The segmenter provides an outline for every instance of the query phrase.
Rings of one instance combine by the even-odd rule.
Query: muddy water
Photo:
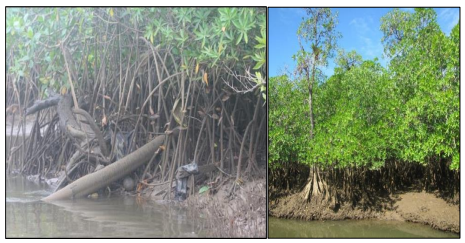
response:
[[[134,238],[143,237],[147,238],[170,237],[205,237],[205,231],[203,227],[205,220],[202,215],[197,214],[191,210],[183,209],[172,204],[163,204],[150,201],[143,201],[134,197],[115,197],[95,199],[84,199],[64,201],[52,204],[39,201],[39,199],[51,193],[45,185],[38,185],[18,176],[7,178],[6,183],[6,237],[76,237],[80,238],[95,237],[127,237]]]
[[[272,238],[459,238],[458,234],[444,232],[432,229],[428,226],[413,223],[394,221],[368,220],[323,221],[303,221],[283,219],[269,217],[269,237]]]

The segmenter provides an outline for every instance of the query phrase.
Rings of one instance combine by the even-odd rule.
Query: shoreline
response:
[[[224,183],[215,190],[211,191],[210,189],[202,193],[198,193],[202,185],[196,185],[191,195],[185,200],[180,202],[173,200],[167,200],[163,198],[163,194],[156,193],[160,190],[157,187],[144,189],[141,195],[149,200],[166,203],[175,203],[181,207],[194,209],[203,214],[207,220],[207,237],[220,238],[266,238],[267,215],[266,212],[266,178],[262,175],[254,179],[253,178],[245,179],[242,183],[238,184],[232,178],[225,179]]]
[[[423,224],[438,230],[460,234],[460,220],[459,205],[452,204],[447,202],[443,199],[437,197],[432,193],[410,191],[406,192],[398,193],[382,198],[376,198],[376,204],[369,207],[358,205],[354,208],[346,203],[337,208],[332,207],[329,203],[312,202],[308,203],[303,200],[299,192],[279,198],[270,202],[269,211],[269,216],[278,218],[295,219],[310,221],[320,220],[325,221],[332,220],[336,221],[341,220],[357,220],[370,219],[392,221],[403,221]]]
[[[186,207],[192,207],[207,215],[211,224],[207,226],[212,230],[209,237],[222,238],[266,238],[267,219],[266,210],[266,178],[257,179],[244,181],[244,183],[238,186],[231,195],[230,188],[235,182],[231,180],[219,188],[217,192],[213,194],[209,193],[198,194],[188,198],[182,204]]]

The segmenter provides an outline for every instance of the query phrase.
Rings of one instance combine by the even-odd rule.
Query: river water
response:
[[[304,221],[274,218],[269,217],[269,237],[272,238],[459,238],[459,234],[450,233],[432,229],[428,226],[424,225],[406,222],[394,221],[368,220],[355,220],[333,221]]]
[[[190,210],[167,203],[159,203],[128,196],[113,196],[109,198],[71,200],[51,203],[46,203],[38,200],[52,193],[46,185],[41,185],[31,182],[20,176],[6,178],[6,237],[33,237],[49,237],[53,238],[60,237],[72,238],[113,237],[121,238],[128,237],[133,238],[190,237],[205,237],[204,225],[206,221],[203,216]]]

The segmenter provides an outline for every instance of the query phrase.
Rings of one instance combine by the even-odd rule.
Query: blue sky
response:
[[[379,30],[381,17],[391,10],[391,8],[332,8],[332,11],[339,11],[337,30],[342,34],[342,38],[338,40],[338,47],[348,51],[354,50],[359,54],[361,54],[364,60],[378,58],[381,64],[386,66],[387,60],[383,58],[383,46],[381,42],[382,32]],[[304,9],[298,8],[269,8],[269,72],[271,77],[283,74],[284,71],[293,72],[296,64],[292,58],[299,48],[296,33],[302,18],[306,16]],[[442,30],[448,35],[453,27],[459,20],[459,8],[435,8],[437,15],[437,20]],[[328,76],[333,75],[334,63],[331,59],[327,68],[323,68],[323,72]],[[411,8],[405,8],[406,11],[415,11]]]

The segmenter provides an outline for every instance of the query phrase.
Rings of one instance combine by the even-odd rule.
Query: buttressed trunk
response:
[[[44,201],[52,201],[57,200],[72,199],[86,196],[103,188],[109,185],[113,182],[123,177],[145,163],[147,163],[160,146],[164,144],[165,137],[178,134],[180,130],[176,129],[169,135],[162,135],[158,136],[150,142],[123,158],[91,174],[82,177],[56,192],[42,199]]]
[[[329,199],[329,194],[327,193],[328,187],[326,183],[323,178],[321,178],[320,172],[318,166],[315,165],[314,164],[310,170],[309,179],[306,186],[304,187],[303,194],[303,198],[308,201],[312,201],[312,198]],[[319,197],[324,196],[324,198]]]

